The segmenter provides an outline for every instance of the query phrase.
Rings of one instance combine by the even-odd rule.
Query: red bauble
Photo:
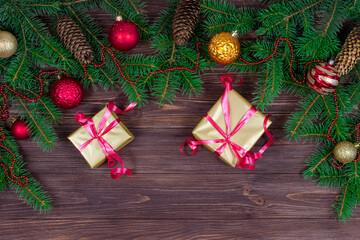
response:
[[[127,51],[132,49],[136,46],[138,42],[140,37],[138,29],[135,24],[130,21],[125,21],[121,20],[121,17],[117,17],[117,21],[116,22],[110,29],[108,33],[108,38],[111,45],[116,49],[122,51]]]
[[[76,80],[71,78],[65,77],[64,78],[57,80],[51,88],[51,97],[54,103],[59,107],[63,109],[70,109],[75,107],[79,105],[83,98],[84,91],[82,85]]]
[[[24,121],[20,120],[17,120],[12,124],[11,129],[12,135],[17,139],[22,140],[26,139],[30,137],[30,134],[28,126]]]
[[[320,63],[311,68],[307,76],[307,81],[309,85],[314,91],[323,95],[326,95],[335,91],[337,86],[339,85],[339,75],[337,69],[335,68],[331,65],[327,63]]]

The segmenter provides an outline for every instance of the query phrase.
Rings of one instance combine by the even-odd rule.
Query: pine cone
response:
[[[57,22],[56,27],[57,33],[61,40],[65,45],[68,50],[72,53],[77,60],[84,64],[90,64],[93,59],[93,52],[90,45],[87,41],[85,36],[76,22],[70,18],[66,17],[61,17]]]
[[[174,16],[172,28],[172,31],[173,37],[176,43],[181,45],[188,41],[195,27],[198,18],[200,7],[200,5],[199,0],[180,0],[179,4],[177,6],[176,12]]]
[[[341,76],[347,73],[352,70],[360,58],[360,27],[355,27],[350,33],[346,39],[344,44],[339,54],[336,56],[335,61],[335,67],[338,71],[340,76]]]

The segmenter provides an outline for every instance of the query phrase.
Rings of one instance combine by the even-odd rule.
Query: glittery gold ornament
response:
[[[4,31],[0,31],[0,58],[7,58],[11,56],[16,52],[17,48],[17,41],[13,34],[9,33],[11,32]]]
[[[341,162],[345,164],[348,163],[352,161],[356,158],[357,154],[357,150],[356,146],[352,143],[348,141],[344,141],[337,143],[333,151],[335,159]]]
[[[212,60],[217,63],[222,65],[226,65],[231,63],[235,61],[238,57],[240,52],[240,44],[238,40],[235,32],[231,34],[227,32],[222,32],[217,34],[212,37],[208,44],[208,52]]]

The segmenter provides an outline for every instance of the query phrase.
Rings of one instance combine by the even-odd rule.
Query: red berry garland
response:
[[[274,49],[274,51],[267,57],[257,62],[250,62],[240,57],[239,56],[239,60],[249,65],[257,65],[269,60],[275,55],[278,49],[278,44],[279,46],[280,41],[285,41],[289,45],[291,54],[291,59],[289,69],[290,74],[294,81],[299,84],[302,84],[306,82],[306,68],[309,64],[321,62],[326,62],[322,60],[315,60],[307,62],[304,66],[304,72],[302,81],[298,81],[293,74],[292,70],[294,58],[294,52],[293,47],[290,41],[286,38],[279,38],[276,42]]]
[[[116,65],[118,69],[119,73],[120,73],[124,80],[131,84],[135,84],[142,78],[143,74],[140,74],[137,80],[133,81],[129,80],[124,74],[119,63],[118,62],[111,48],[104,46],[106,47],[102,47],[101,52],[102,60],[101,64],[95,64],[93,61],[91,64],[96,67],[101,67],[105,64],[106,60],[106,58],[104,54],[104,50],[107,50],[111,56],[113,61]],[[200,57],[200,53],[199,46],[201,45],[205,45],[205,43],[199,41],[196,47],[198,56],[197,57],[196,65],[195,69],[190,69],[186,67],[174,67],[156,71],[149,71],[149,75],[154,75],[167,72],[169,71],[178,70],[185,70],[191,72],[195,72],[198,70]],[[88,78],[87,77],[87,71],[86,64],[83,64],[84,75],[85,75],[84,79]]]
[[[328,140],[334,142],[332,143],[337,144],[336,140],[330,137],[331,132],[334,125],[338,119],[339,115],[339,108],[337,98],[337,94],[338,93],[334,92],[334,98],[336,110],[336,115],[332,122],[333,123],[331,123],[326,136]],[[356,142],[359,142],[360,136],[360,132],[359,127],[360,129],[360,124],[359,122],[356,126],[356,133],[357,131],[356,138]],[[335,161],[336,159],[334,156],[334,160],[332,162],[333,166],[339,169],[339,168],[343,168],[345,164],[343,163],[342,162],[339,166]],[[358,161],[360,156],[359,151],[357,151],[357,158],[353,160],[353,162]]]
[[[39,76],[40,88],[40,92],[37,98],[31,99],[24,95],[10,88],[5,84],[2,84],[0,88],[0,93],[3,95],[4,99],[4,105],[0,106],[1,110],[0,115],[0,120],[1,120],[5,121],[9,116],[9,111],[7,110],[8,98],[4,91],[6,89],[10,91],[12,93],[30,102],[37,102],[42,97],[43,91],[43,83],[40,77]]]
[[[301,84],[305,83],[306,81],[306,68],[309,64],[322,62],[320,63],[327,63],[324,61],[320,60],[316,60],[307,62],[304,66],[304,72],[302,81],[298,81],[294,76],[292,70],[294,58],[293,48],[291,43],[288,39],[284,38],[279,38],[276,42],[274,50],[269,56],[257,62],[250,62],[240,57],[239,58],[241,61],[249,65],[257,65],[269,60],[274,56],[278,49],[279,41],[283,41],[287,42],[290,48],[291,54],[291,59],[289,69],[290,74],[292,78],[296,83]],[[331,131],[339,116],[339,108],[337,98],[337,94],[335,90],[334,93],[334,98],[336,109],[336,116],[333,120],[328,130],[327,135],[328,140],[329,140],[336,144],[337,142],[332,138],[330,136]],[[356,141],[359,142],[360,134],[360,122],[356,127],[357,134],[356,137]],[[342,168],[345,164],[337,165],[333,160],[332,163],[336,168]],[[359,151],[357,151],[357,158],[352,161],[358,161],[360,157]],[[312,87],[311,84],[310,87]],[[335,89],[336,85],[334,88]]]
[[[8,98],[8,97],[5,92],[6,89],[10,91],[12,93],[30,102],[35,102],[40,100],[43,94],[43,82],[42,77],[44,74],[57,73],[61,72],[67,75],[64,71],[60,70],[56,70],[56,71],[45,72],[41,72],[38,77],[40,85],[40,92],[38,96],[36,98],[32,99],[10,88],[5,84],[1,84],[0,91],[1,95],[3,95],[4,99],[4,105],[1,105],[0,108],[1,108],[0,119],[1,120],[5,121],[9,116],[9,111],[7,110]],[[14,173],[13,169],[15,165],[16,159],[16,157],[12,150],[5,146],[4,144],[0,143],[0,147],[4,149],[11,154],[12,158],[13,158],[12,163],[10,166],[9,171],[6,165],[2,163],[0,163],[0,167],[3,167],[6,177],[11,181],[23,187],[26,187],[29,181],[27,176],[16,176]],[[0,142],[3,142],[6,138],[5,139],[5,134],[2,129],[0,129],[0,133],[2,137],[0,138]],[[22,179],[26,181],[21,181]],[[9,172],[10,170],[10,174],[9,176]]]
[[[16,157],[12,150],[7,147],[1,143],[0,146],[0,147],[4,149],[10,153],[13,159],[10,168],[10,176],[9,173],[8,168],[5,166],[6,165],[1,163],[0,166],[3,167],[6,177],[11,181],[23,187],[25,187],[28,183],[28,177],[26,176],[16,176],[14,173],[13,169],[15,165],[16,159]],[[5,139],[5,134],[2,129],[0,129],[2,137],[1,136],[0,142],[3,142],[6,138]],[[24,179],[25,181],[25,183],[19,180]]]

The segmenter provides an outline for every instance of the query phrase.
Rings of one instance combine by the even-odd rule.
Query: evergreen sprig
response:
[[[360,193],[359,162],[355,161],[345,164],[343,168],[338,168],[334,167],[335,162],[333,154],[333,149],[336,145],[332,143],[321,145],[316,152],[306,162],[307,169],[303,173],[304,178],[311,178],[319,184],[319,185],[327,187],[335,187],[340,188],[342,192],[338,197],[334,205],[334,211],[337,215],[338,218],[345,222],[348,218],[352,217],[352,213],[358,202],[358,198]],[[345,139],[351,142],[355,142],[357,133],[355,128],[356,124],[360,121],[359,117],[347,118],[347,125],[353,127],[348,127],[344,134],[348,137]]]
[[[0,131],[5,133],[5,140],[1,142],[4,146],[11,150],[16,156],[16,161],[13,168],[14,174],[17,176],[24,176],[28,177],[28,182],[26,186],[21,186],[15,183],[8,179],[2,166],[1,168],[0,175],[0,192],[7,188],[10,188],[15,190],[21,199],[35,210],[39,210],[41,212],[45,212],[51,209],[51,204],[52,200],[42,188],[39,182],[34,179],[24,167],[26,163],[23,161],[16,143],[15,139],[11,135],[9,131],[2,129]],[[4,148],[0,148],[0,163],[6,166],[7,169],[10,169],[13,159],[11,154]]]
[[[202,92],[201,70],[212,69],[213,64],[206,52],[206,46],[200,45],[199,72],[191,72],[184,70],[172,70],[178,67],[195,69],[198,56],[196,45],[200,42],[207,42],[208,38],[219,32],[236,32],[241,36],[253,30],[259,37],[254,41],[241,42],[241,57],[250,62],[258,62],[267,57],[273,52],[276,40],[284,37],[291,41],[294,49],[294,58],[292,63],[290,48],[286,43],[281,42],[275,55],[266,62],[256,65],[249,65],[239,60],[226,66],[227,70],[238,72],[252,72],[258,75],[253,102],[259,109],[264,110],[285,90],[301,99],[285,125],[289,139],[315,141],[319,144],[317,151],[306,161],[307,168],[303,174],[305,178],[311,178],[323,186],[340,188],[342,191],[334,205],[334,209],[339,219],[347,221],[358,202],[359,192],[358,162],[352,162],[339,169],[334,166],[332,152],[335,144],[326,138],[329,127],[337,113],[333,94],[325,96],[314,93],[306,83],[300,84],[304,76],[303,67],[307,62],[317,60],[327,61],[336,56],[340,49],[341,45],[338,35],[344,24],[345,20],[350,19],[360,25],[360,2],[352,0],[327,0],[263,1],[260,8],[236,6],[225,1],[209,0],[200,0],[200,20],[189,42],[182,46],[175,44],[172,35],[172,20],[179,0],[169,0],[168,8],[162,11],[150,27],[143,9],[146,5],[140,0],[63,0],[59,1],[43,0],[0,0],[0,29],[12,32],[18,40],[18,50],[12,58],[0,59],[0,73],[3,77],[2,82],[31,98],[36,98],[39,93],[39,83],[37,77],[43,67],[51,67],[68,72],[72,76],[82,80],[84,87],[102,87],[109,90],[121,88],[130,101],[137,101],[142,106],[150,95],[154,96],[160,104],[171,103],[179,92],[190,95]],[[129,81],[125,81],[120,75],[116,64],[111,60],[110,51],[106,51],[105,55],[108,60],[103,67],[87,66],[88,77],[84,79],[83,67],[67,50],[54,33],[56,19],[61,16],[68,16],[78,23],[95,52],[95,63],[101,63],[100,50],[109,44],[101,28],[90,13],[100,9],[114,17],[120,14],[124,19],[133,22],[139,29],[142,39],[150,41],[155,52],[153,56],[131,55],[115,51],[116,61]],[[50,150],[57,139],[52,125],[61,117],[61,113],[48,96],[35,103],[26,102],[21,98],[10,95],[10,100],[19,115],[27,121],[32,131],[32,136],[44,150]],[[356,138],[354,129],[360,118],[351,113],[358,108],[360,89],[360,67],[357,67],[341,80],[342,84],[336,89],[339,108],[339,117],[330,133],[336,141],[348,140],[354,142]],[[0,190],[10,187],[16,188],[20,196],[26,199],[35,208],[45,211],[49,207],[41,207],[41,201],[49,202],[37,183],[30,180],[32,194],[24,188],[7,183],[4,177],[4,172],[0,171]],[[55,76],[48,76],[44,83],[46,93]],[[173,69],[159,74],[151,74],[164,69]],[[52,24],[47,23],[42,16],[51,20]],[[29,174],[24,170],[19,170],[19,174]],[[288,72],[291,63],[293,76]],[[130,83],[137,80],[141,76],[138,84]],[[306,74],[314,64],[305,69]],[[5,154],[0,161],[7,161]],[[18,169],[23,167],[19,161]],[[293,75],[298,81],[294,81]]]
[[[340,50],[341,44],[338,35],[343,26],[346,19],[350,19],[360,24],[359,5],[358,1],[320,0],[290,1],[272,1],[267,7],[254,9],[244,7],[237,9],[234,5],[221,1],[203,0],[201,6],[206,18],[204,22],[205,33],[209,36],[224,31],[231,32],[237,30],[241,35],[252,29],[259,35],[256,41],[241,42],[241,57],[250,62],[257,62],[267,57],[273,52],[276,40],[284,37],[291,41],[294,49],[294,57],[292,71],[295,78],[299,82],[295,82],[289,71],[291,60],[290,47],[283,42],[279,44],[277,53],[270,60],[258,65],[248,65],[239,60],[225,67],[230,71],[245,72],[250,71],[258,75],[253,102],[259,109],[263,110],[272,104],[275,98],[285,91],[300,98],[298,105],[286,123],[285,127],[288,139],[311,141],[317,142],[319,147],[317,151],[307,162],[308,169],[304,173],[304,178],[312,178],[321,185],[341,188],[342,192],[334,206],[338,217],[344,221],[351,216],[352,209],[356,206],[359,192],[357,188],[358,180],[356,169],[358,162],[353,162],[345,165],[343,169],[336,169],[331,162],[333,157],[331,152],[335,145],[326,138],[328,130],[333,120],[336,116],[336,109],[333,94],[325,95],[320,95],[314,92],[305,82],[307,72],[316,64],[310,64],[304,71],[303,66],[310,61],[319,60],[328,61],[336,56]],[[336,91],[339,108],[339,117],[330,133],[337,142],[347,139],[354,142],[354,138],[348,135],[358,119],[347,116],[356,109],[359,103],[360,87],[360,69],[357,65],[356,68],[343,78]],[[351,126],[348,121],[354,121]]]
[[[0,59],[0,73],[2,82],[16,91],[34,100],[40,93],[39,73],[45,69],[56,69],[66,71],[70,76],[80,80],[85,88],[91,86],[95,88],[99,85],[106,89],[114,89],[121,88],[131,101],[138,101],[140,106],[145,103],[148,95],[147,90],[139,84],[130,84],[122,78],[108,51],[104,54],[108,60],[105,65],[99,68],[87,66],[88,77],[84,79],[84,72],[82,64],[76,60],[61,42],[55,32],[55,23],[60,16],[67,16],[73,19],[80,27],[95,52],[95,63],[101,63],[100,51],[103,47],[110,46],[108,40],[103,38],[103,32],[100,26],[89,13],[100,9],[112,15],[115,23],[115,16],[119,15],[137,25],[143,39],[148,38],[148,21],[143,10],[145,4],[139,0],[116,1],[112,0],[65,0],[61,1],[43,0],[26,0],[22,1],[0,0],[0,30],[11,32],[16,38],[18,42],[18,48],[15,54],[9,58]],[[38,102],[29,102],[5,89],[14,112],[27,122],[31,132],[31,136],[44,151],[51,150],[58,139],[52,125],[62,118],[62,113],[48,95],[50,87],[55,80],[55,76],[43,76],[44,94]],[[29,183],[25,188],[7,181],[3,169],[0,169],[0,189],[3,190],[9,187],[15,189],[21,198],[34,208],[42,212],[50,209],[50,199],[33,178],[29,178]],[[155,68],[155,57],[145,57],[141,55],[130,55],[119,52],[115,52],[116,61],[127,78],[132,82],[138,76],[151,68]],[[16,167],[20,175],[29,176],[28,172],[23,169],[24,164],[18,151],[15,147],[18,160]],[[3,154],[0,161],[8,164],[6,154]],[[16,147],[16,143],[6,131],[7,139],[11,139],[11,143]],[[4,104],[4,98],[0,98],[0,104]]]
[[[182,46],[175,43],[172,34],[172,21],[178,1],[179,0],[171,0],[167,9],[163,10],[150,28],[151,42],[156,53],[155,60],[155,66],[159,69],[170,69],[180,67],[195,70],[198,56],[196,49],[196,45],[200,42],[205,42],[205,39],[199,33],[204,32],[198,23],[194,32],[193,36],[187,44]],[[144,76],[141,82],[141,85],[150,89],[153,96],[155,96],[160,104],[167,102],[173,103],[172,102],[179,90],[189,95],[198,94],[202,91],[202,82],[200,78],[199,72],[190,72],[186,70],[173,70],[162,74],[149,74]],[[201,44],[200,49],[201,53],[198,65],[199,70],[204,70],[210,68],[212,64],[208,59],[206,55],[206,51]]]

